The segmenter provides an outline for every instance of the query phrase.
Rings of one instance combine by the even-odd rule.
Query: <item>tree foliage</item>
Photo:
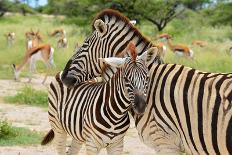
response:
[[[158,30],[158,31],[162,31],[170,21],[179,15],[183,13],[184,9],[184,6],[194,9],[201,8],[203,4],[211,2],[208,0],[110,0],[112,1],[104,0],[48,0],[47,13],[64,14],[69,17],[78,16],[86,17],[84,19],[90,20],[96,12],[98,12],[105,8],[112,8],[118,10],[122,12],[132,19],[142,20],[146,20],[152,23]]]
[[[32,14],[36,12],[36,11],[29,6],[25,4],[21,3],[17,0],[13,1],[5,0],[0,0],[0,17],[4,15],[7,12],[19,12],[23,14],[23,15],[27,15],[25,14],[28,13]]]
[[[210,20],[210,22],[213,26],[220,25],[228,25],[232,26],[232,2],[230,3],[222,3],[218,4],[215,8],[211,8],[204,11],[206,15]]]

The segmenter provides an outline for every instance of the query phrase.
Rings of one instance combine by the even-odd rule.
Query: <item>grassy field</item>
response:
[[[35,31],[39,30],[43,38],[43,44],[51,44],[55,49],[54,59],[56,64],[56,68],[50,74],[54,75],[57,72],[63,69],[64,66],[73,53],[74,47],[77,41],[80,44],[85,38],[84,32],[82,34],[82,29],[72,25],[64,25],[59,22],[59,19],[53,18],[45,18],[37,16],[28,16],[24,17],[20,15],[15,16],[0,18],[0,29],[2,30],[0,33],[0,79],[8,79],[13,77],[11,66],[12,63],[18,64],[20,63],[26,50],[26,43],[25,32],[30,31],[31,28]],[[56,45],[58,38],[52,38],[48,36],[48,33],[57,28],[63,28],[66,30],[68,37],[68,48],[64,49],[56,49]],[[15,43],[12,47],[8,47],[4,34],[9,32],[13,30],[16,34],[16,39]],[[43,63],[38,63],[37,68],[38,72],[44,72],[45,68]],[[22,75],[25,76],[27,75],[27,67],[25,67],[24,70],[26,72],[22,72]]]
[[[33,132],[25,128],[14,127],[9,123],[6,121],[4,121],[0,120],[0,146],[9,146],[16,145],[39,144],[42,139],[42,133],[34,132],[33,130]]]
[[[73,53],[74,46],[77,41],[80,45],[86,37],[85,29],[90,29],[90,25],[86,26],[85,28],[72,25],[63,24],[59,18],[47,18],[33,15],[24,17],[20,15],[16,15],[14,16],[0,18],[0,29],[2,30],[0,33],[0,79],[8,79],[13,77],[12,73],[11,64],[16,63],[16,64],[20,63],[25,52],[26,46],[25,32],[31,29],[36,30],[40,29],[43,39],[43,43],[48,43],[55,47],[55,55],[54,57],[57,68],[50,72],[51,76],[64,68],[64,66]],[[226,54],[226,50],[232,45],[232,28],[228,26],[220,27],[207,27],[203,20],[195,15],[190,13],[192,18],[188,18],[183,20],[179,19],[173,20],[171,24],[166,27],[163,32],[169,33],[173,35],[173,43],[181,43],[189,45],[195,53],[195,61],[191,61],[183,58],[176,58],[173,53],[169,50],[167,55],[165,58],[165,62],[170,63],[176,63],[181,64],[205,71],[214,72],[232,72],[232,58]],[[67,49],[57,49],[56,46],[57,38],[50,38],[47,34],[56,28],[64,28],[67,32],[68,40],[69,44]],[[153,40],[157,34],[154,28],[149,23],[145,23],[142,25],[138,25],[138,28],[149,38]],[[16,41],[13,47],[7,47],[6,40],[3,34],[12,31],[16,32]],[[207,46],[203,48],[197,47],[193,47],[189,44],[195,39],[204,40],[208,42]],[[39,73],[45,72],[45,68],[43,64],[39,63],[37,69]],[[26,66],[21,76],[27,76],[27,68]]]
[[[18,91],[16,95],[14,96],[8,96],[4,97],[4,101],[8,103],[21,104],[27,104],[27,105],[43,107],[47,108],[48,106],[48,97],[47,92],[39,90],[36,90],[31,87],[27,86],[25,86],[25,87]]]

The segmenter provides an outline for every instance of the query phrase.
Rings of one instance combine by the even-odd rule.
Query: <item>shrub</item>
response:
[[[6,121],[1,121],[0,119],[0,139],[2,139],[16,136],[17,134],[12,127],[11,124],[10,124]]]

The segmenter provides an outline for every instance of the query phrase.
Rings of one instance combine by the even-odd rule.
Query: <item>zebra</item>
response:
[[[116,68],[112,67],[103,67],[98,58],[102,57],[119,56],[123,53],[123,51],[128,44],[131,40],[135,45],[139,56],[148,49],[154,46],[150,41],[146,38],[131,24],[129,19],[117,11],[110,9],[106,9],[97,15],[92,24],[93,30],[92,34],[85,40],[82,46],[77,49],[71,59],[68,61],[61,77],[63,83],[68,87],[93,78],[101,76],[104,71],[104,75],[103,79],[107,81],[116,71]],[[160,63],[163,61],[158,54],[155,59],[156,63]]]
[[[211,73],[203,72],[179,65],[171,64],[162,64],[163,62],[159,58],[158,65],[153,64],[149,66],[149,71],[151,84],[148,90],[148,95],[149,99],[146,111],[143,115],[138,116],[132,112],[140,138],[143,142],[157,151],[157,154],[179,154],[182,150],[189,154],[232,154],[232,130],[231,107],[232,102],[231,81],[231,74]],[[104,47],[100,46],[100,42],[95,42],[96,38],[92,40],[97,48],[96,50],[99,55],[93,55],[90,53],[85,52],[83,57],[77,55],[81,55],[81,50],[77,51],[79,53],[71,58],[64,70],[64,74],[62,79],[68,86],[77,84],[90,77],[86,76],[89,70],[95,70],[92,77],[96,77],[99,75],[96,72],[99,66],[93,66],[84,61],[84,57],[90,57],[95,60],[101,55],[108,56],[115,55],[113,51],[104,53]],[[76,79],[69,83],[65,82],[67,74],[73,75],[71,79],[77,76],[77,81]],[[102,16],[106,19],[105,21],[117,19],[117,17],[110,16],[106,13]],[[82,69],[84,65],[88,66],[88,70]],[[115,22],[107,22],[110,23],[115,26]],[[111,36],[115,36],[115,33],[111,32]],[[85,49],[89,48],[86,43]]]
[[[55,137],[56,146],[58,154],[61,155],[65,154],[65,141],[67,133],[73,138],[70,150],[69,151],[70,154],[77,154],[81,147],[81,143],[86,143],[86,148],[87,154],[98,154],[101,148],[106,147],[108,154],[122,154],[123,146],[123,139],[130,123],[128,112],[128,110],[132,107],[137,114],[141,114],[145,111],[146,103],[146,94],[149,80],[148,73],[148,69],[145,63],[149,62],[151,57],[145,52],[141,55],[137,57],[135,45],[130,42],[125,50],[129,52],[129,57],[124,58],[112,57],[103,59],[105,63],[119,68],[118,70],[108,82],[104,83],[94,83],[85,82],[70,89],[63,85],[60,79],[60,74],[57,75],[55,81],[51,83],[49,93],[49,118],[52,128],[52,129],[45,137],[41,144],[45,145]]]
[[[169,154],[176,155],[183,151],[189,154],[208,154],[210,155],[217,154],[227,155],[232,154],[232,77],[232,73],[212,73],[204,72],[180,65],[172,64],[154,64],[149,71],[150,81],[150,86],[148,89],[148,103],[146,111],[143,116],[134,115],[136,126],[139,134],[144,143],[154,148],[158,155],[163,154],[167,155]]]

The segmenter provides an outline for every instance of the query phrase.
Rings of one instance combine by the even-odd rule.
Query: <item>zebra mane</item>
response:
[[[106,9],[102,11],[94,18],[94,19],[92,23],[92,28],[93,32],[95,30],[94,23],[97,19],[102,19],[100,20],[105,21],[105,18],[103,17],[108,16],[110,18],[115,17],[117,21],[121,21],[127,24],[136,35],[141,41],[146,42],[151,46],[149,47],[154,46],[152,42],[150,41],[143,35],[141,33],[135,26],[131,24],[129,19],[124,15],[118,11],[116,10],[110,9]]]

